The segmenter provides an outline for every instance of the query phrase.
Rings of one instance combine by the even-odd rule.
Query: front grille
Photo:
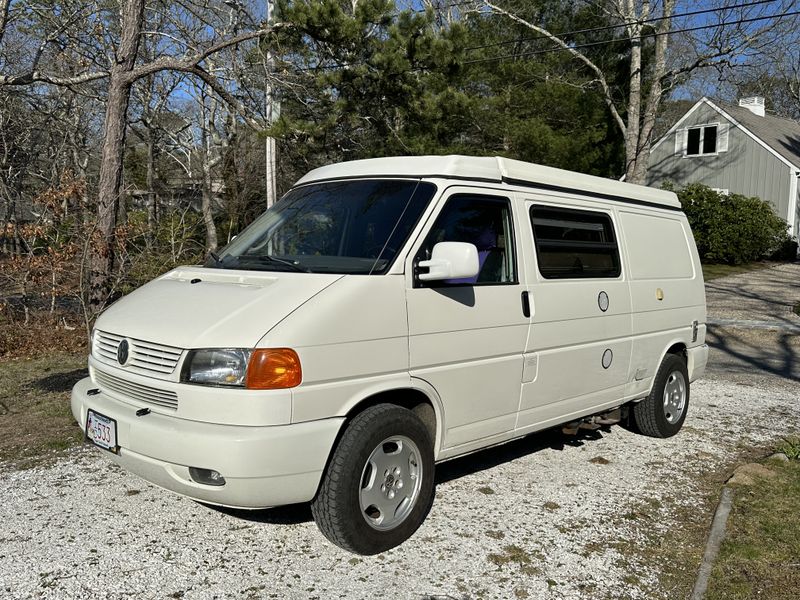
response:
[[[178,395],[174,392],[144,385],[123,379],[96,369],[94,370],[94,378],[101,390],[108,390],[128,398],[144,403],[174,410],[178,409]]]
[[[168,375],[174,372],[182,353],[182,349],[136,339],[128,338],[130,346],[129,358],[125,366],[136,371],[161,375]],[[117,353],[120,342],[126,338],[122,336],[96,330],[93,349],[94,357],[103,362],[118,366]]]

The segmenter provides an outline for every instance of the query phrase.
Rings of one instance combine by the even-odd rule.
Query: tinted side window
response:
[[[477,246],[480,268],[478,275],[472,278],[447,280],[436,284],[473,284],[480,285],[513,283],[517,281],[510,203],[507,199],[495,198],[476,195],[455,195],[449,199],[437,218],[417,255],[417,261],[430,258],[435,243],[447,241],[469,242]]]
[[[612,223],[609,216],[602,213],[537,206],[532,206],[530,211],[538,262],[538,268],[543,277],[550,279],[565,278],[594,278],[601,277],[614,278],[620,276],[620,266],[619,253]]]

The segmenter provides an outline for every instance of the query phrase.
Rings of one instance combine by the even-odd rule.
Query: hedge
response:
[[[774,254],[789,243],[788,224],[775,214],[770,204],[757,197],[748,197],[738,194],[725,195],[701,184],[692,184],[676,192],[693,231],[701,261],[708,263],[739,264],[754,261]]]

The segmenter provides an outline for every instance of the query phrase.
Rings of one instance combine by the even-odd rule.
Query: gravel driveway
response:
[[[727,468],[742,448],[769,444],[782,434],[800,429],[796,379],[767,369],[756,384],[712,368],[709,377],[693,385],[690,413],[681,434],[666,441],[645,438],[616,427],[577,439],[546,432],[438,466],[437,498],[428,520],[408,543],[376,557],[356,557],[328,544],[314,526],[307,504],[251,513],[215,510],[151,486],[106,461],[99,450],[81,447],[53,466],[20,471],[0,470],[0,597],[137,598],[496,598],[675,597],[658,584],[662,561],[644,558],[639,551],[668,530],[677,511],[692,510],[703,502],[702,477],[712,471]]]

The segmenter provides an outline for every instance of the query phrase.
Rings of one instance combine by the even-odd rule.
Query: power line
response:
[[[623,39],[608,39],[565,47],[559,46],[538,50],[465,61],[461,65],[477,64],[502,61],[508,59],[514,59],[556,52],[608,45],[623,42]],[[779,20],[788,17],[800,15],[800,10],[792,12],[755,17],[733,21],[685,28],[663,32],[654,32],[641,35],[640,39],[680,33],[719,28],[773,19]],[[296,68],[297,71],[333,70],[363,65],[367,63],[354,64],[319,65],[307,67]],[[411,69],[409,71],[424,70],[423,66]],[[549,39],[546,35],[535,39]],[[750,4],[743,4],[736,7],[746,6]],[[773,2],[776,0],[766,0],[766,2]],[[758,3],[766,3],[764,0]]]
[[[620,42],[625,40],[619,39],[609,39],[581,44],[564,47],[559,46],[546,49],[479,59],[470,60],[462,63],[464,65],[501,61],[506,59],[526,57],[560,51],[566,51],[611,44]],[[791,12],[751,18],[734,21],[674,30],[663,32],[655,32],[641,35],[640,39],[708,29],[719,28],[733,25],[737,25],[771,19],[782,19],[787,17],[800,15],[800,10]]]
[[[554,35],[561,38],[574,35],[612,30],[634,24],[641,24],[657,22],[667,18],[662,16],[636,21],[628,21],[613,25],[562,32]],[[723,8],[706,9],[693,11],[671,15],[670,19],[713,13],[719,13],[726,11],[753,6],[773,3],[778,0],[756,0]],[[541,39],[549,39],[548,36],[542,35],[535,36],[497,42],[465,48],[467,51],[513,44],[528,41],[533,41]]]

